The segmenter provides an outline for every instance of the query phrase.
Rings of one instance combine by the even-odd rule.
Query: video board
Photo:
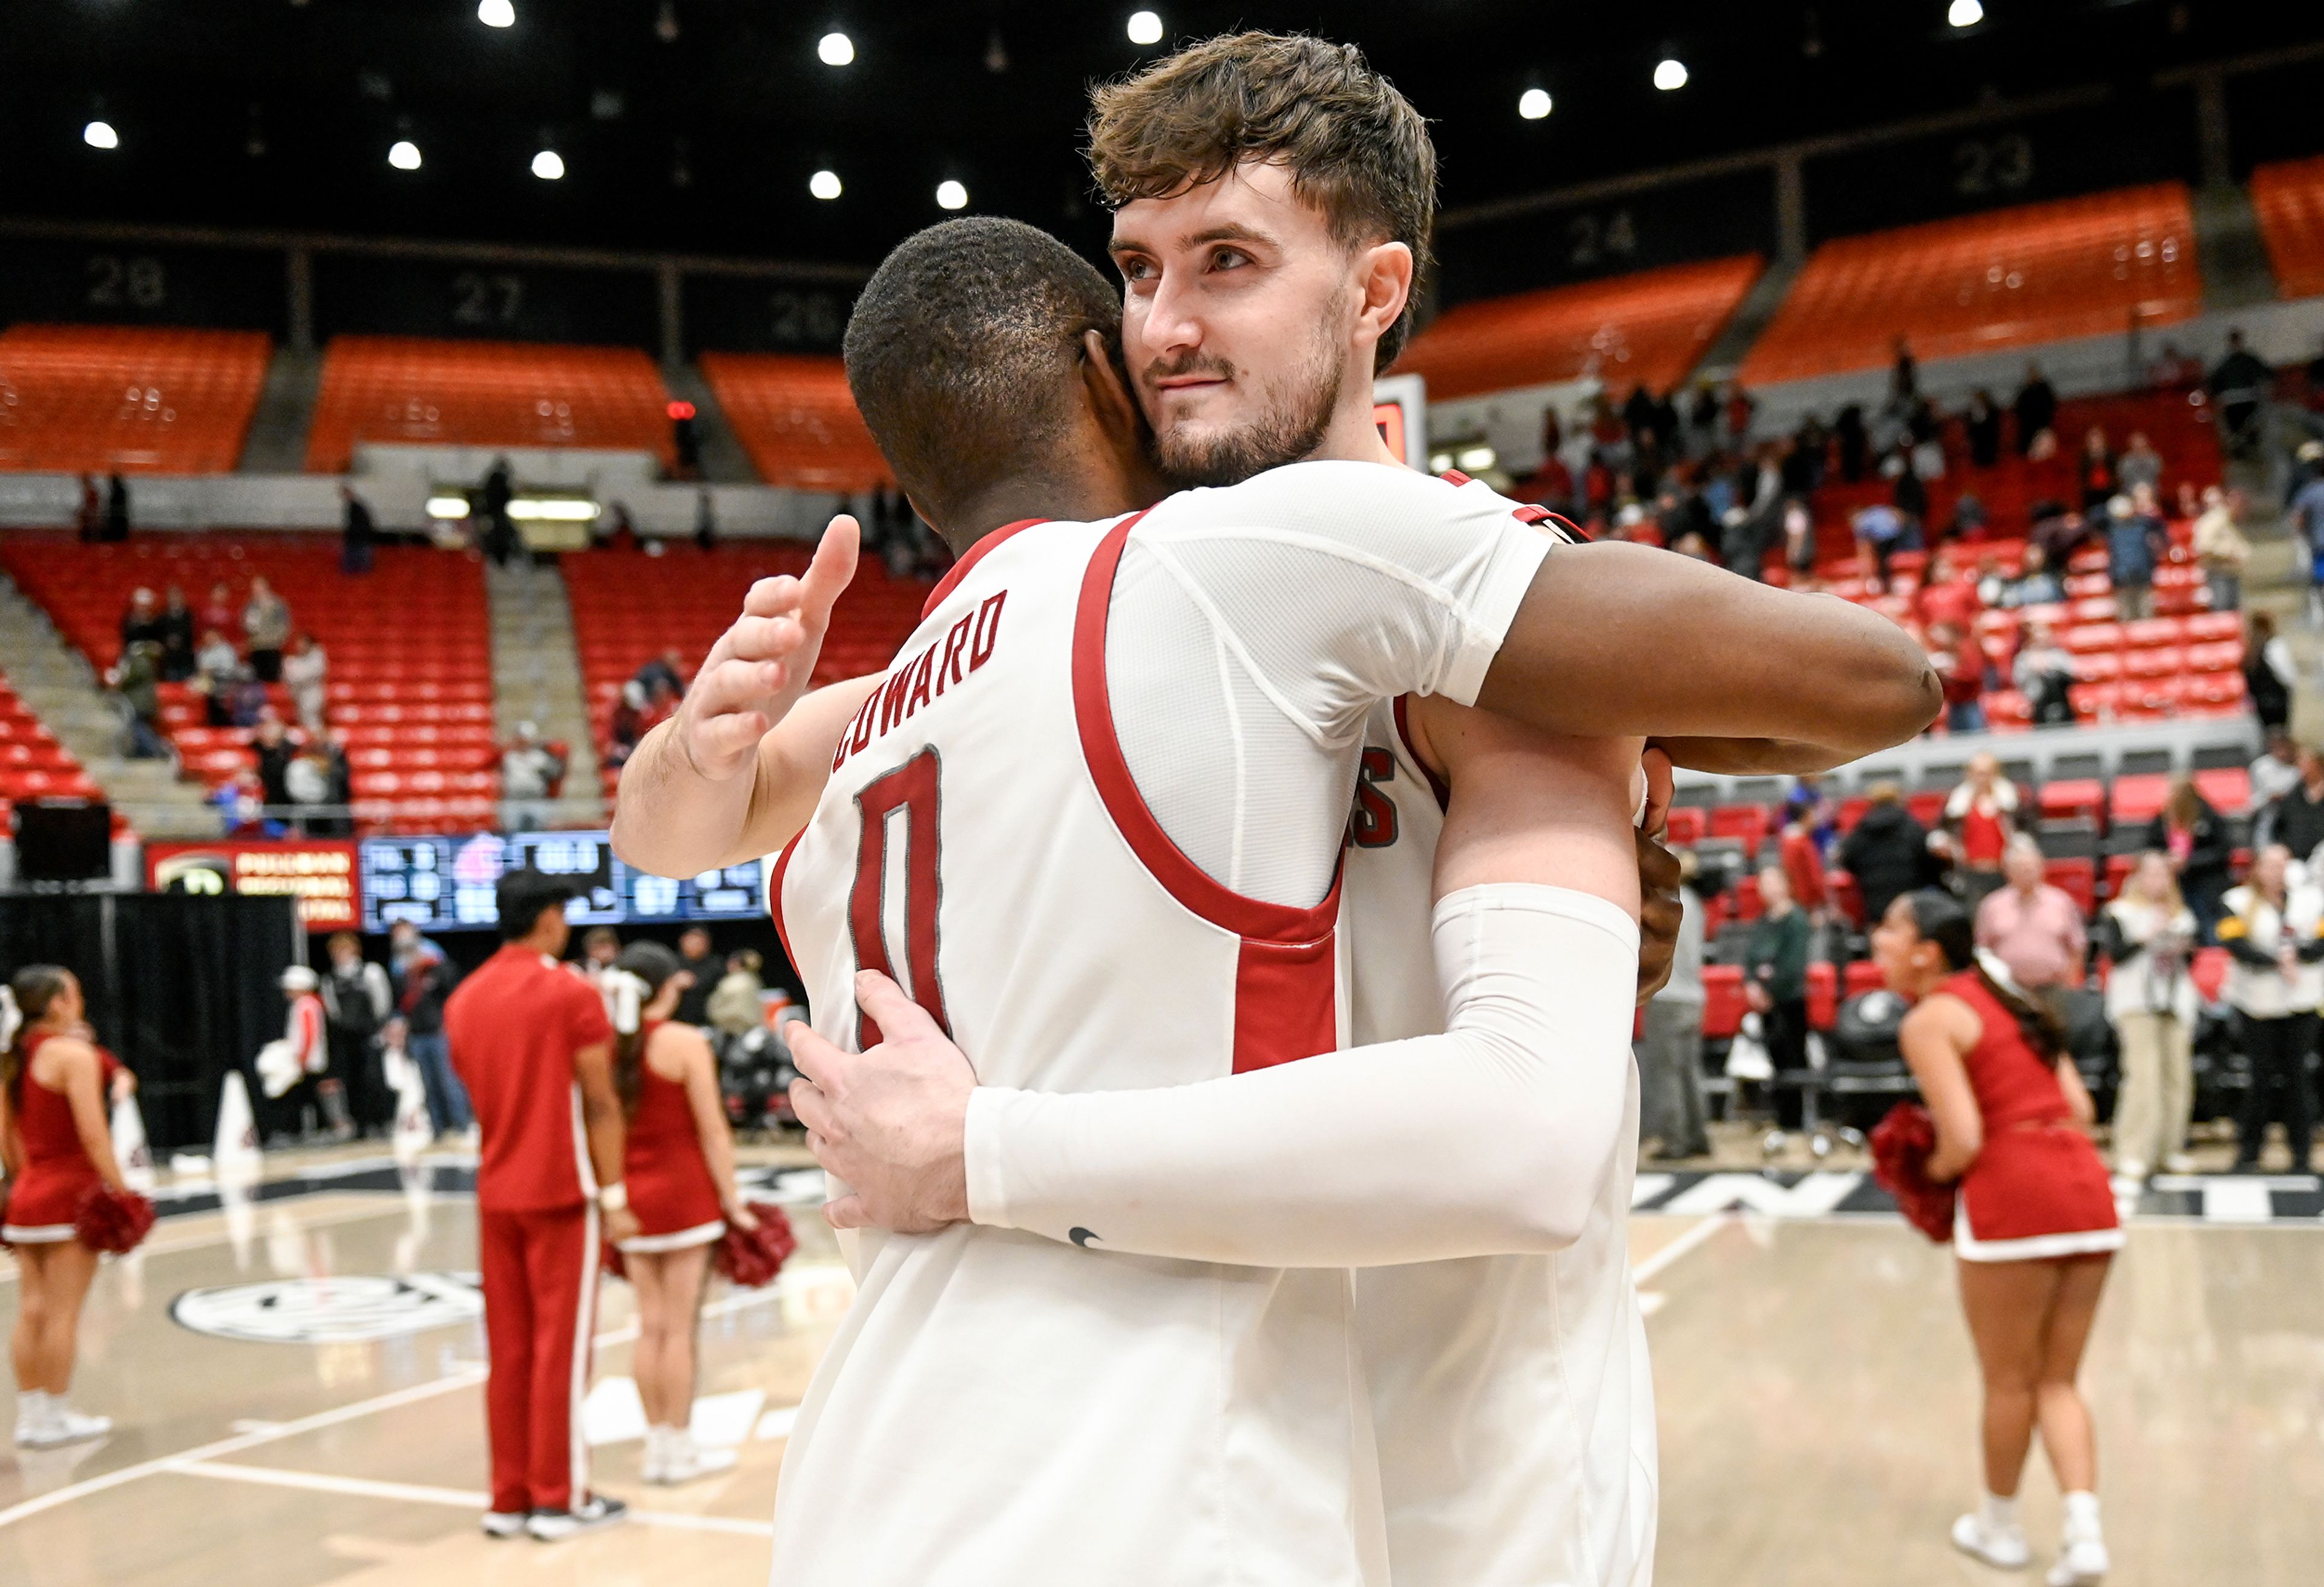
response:
[[[498,922],[493,888],[504,871],[527,865],[572,881],[576,895],[567,907],[567,918],[576,924],[614,924],[748,918],[762,912],[761,871],[756,861],[678,879],[636,871],[613,856],[607,832],[544,831],[499,835],[374,837],[361,841],[363,927],[383,932],[398,919],[410,919],[428,931],[489,928]]]

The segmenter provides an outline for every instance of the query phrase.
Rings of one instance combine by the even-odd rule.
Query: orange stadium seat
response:
[[[485,447],[573,447],[647,449],[669,465],[675,455],[665,387],[650,357],[636,348],[439,340],[347,335],[329,343],[305,462],[309,471],[343,472],[359,442],[437,443]]]
[[[2324,295],[2324,156],[2257,166],[2251,175],[2251,198],[2282,298],[2288,300]]]
[[[705,353],[698,362],[729,422],[765,483],[805,490],[849,493],[869,490],[892,482],[888,466],[854,406],[841,359],[779,355]]]
[[[1762,259],[1750,255],[1644,272],[1611,279],[1463,304],[1448,309],[1413,341],[1395,368],[1425,376],[1432,401],[1594,375],[1617,391],[1642,383],[1658,392],[1678,383],[1699,361],[1762,272]]]
[[[223,473],[235,468],[272,355],[266,335],[253,332],[22,324],[0,332],[0,468],[66,472]]]
[[[2171,323],[2200,313],[2200,291],[2189,189],[2175,181],[1997,211],[1828,242],[1815,250],[1769,327],[1746,357],[1739,373],[1746,384],[1758,385],[1885,365],[1900,334],[1924,361]]]

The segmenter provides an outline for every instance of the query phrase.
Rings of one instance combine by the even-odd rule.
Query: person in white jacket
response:
[[[2111,964],[2104,1006],[2119,1038],[2122,1075],[2114,1123],[2115,1169],[2118,1177],[2142,1182],[2157,1165],[2172,1173],[2192,1169],[2184,1149],[2192,1106],[2191,1045],[2199,999],[2190,970],[2197,924],[2179,892],[2166,855],[2150,851],[2141,855],[2117,896],[2100,915],[2100,934]]]
[[[2282,844],[2270,844],[2255,858],[2248,881],[2226,894],[2227,917],[2219,923],[2217,935],[2234,958],[2226,997],[2242,1016],[2251,1076],[2240,1121],[2237,1171],[2257,1170],[2275,1093],[2282,1092],[2294,1172],[2306,1173],[2313,1127],[2313,1103],[2305,1072],[2308,1056],[2317,1044],[2319,1005],[2324,1005],[2324,896],[2313,884],[2290,881],[2292,855]]]

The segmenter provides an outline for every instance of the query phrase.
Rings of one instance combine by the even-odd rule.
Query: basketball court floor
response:
[[[47,1453],[0,1448],[0,1582],[14,1587],[441,1587],[449,1582],[560,1587],[758,1587],[766,1578],[773,1495],[790,1415],[851,1292],[806,1176],[788,1179],[802,1249],[770,1290],[715,1293],[705,1318],[697,1435],[740,1447],[733,1472],[674,1490],[641,1486],[627,1289],[605,1284],[590,1417],[600,1487],[632,1501],[637,1522],[556,1545],[485,1540],[476,1529],[485,1465],[472,1204],[442,1170],[404,1183],[385,1168],[270,1187],[267,1200],[166,1217],[142,1252],[101,1272],[85,1322],[76,1400],[119,1424],[105,1443]],[[1974,1369],[1952,1289],[1951,1259],[1887,1214],[1849,1212],[1859,1176],[1643,1177],[1632,1238],[1655,1364],[1664,1462],[1659,1581],[1670,1587],[1906,1587],[2002,1580],[1950,1551],[1945,1527],[1976,1492]],[[2102,1491],[2119,1587],[2312,1583],[2324,1552],[2324,1234],[2312,1179],[2150,1196],[2109,1288],[2084,1378],[2101,1429]],[[2038,1459],[2024,1492],[2038,1561],[2056,1536],[2057,1495]],[[0,1256],[0,1330],[14,1321],[14,1274]]]

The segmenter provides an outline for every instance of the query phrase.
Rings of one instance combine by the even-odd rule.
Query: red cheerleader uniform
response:
[[[1983,1034],[1964,1062],[1983,1120],[1983,1146],[1960,1181],[1954,1229],[1956,1252],[1962,1259],[1980,1261],[2041,1259],[2119,1250],[2124,1241],[2107,1172],[2092,1141],[2077,1127],[2055,1070],[2028,1043],[2013,1014],[1971,970],[1952,977],[1941,989],[1968,1003],[1979,1016]]]
[[[51,1032],[32,1032],[23,1038],[23,1066],[10,1097],[11,1111],[24,1153],[24,1171],[9,1189],[0,1236],[12,1244],[61,1242],[75,1238],[74,1223],[84,1196],[102,1180],[81,1144],[68,1095],[35,1082],[31,1073],[33,1057]],[[100,1057],[109,1066],[111,1057],[100,1049]]]
[[[722,1204],[701,1141],[684,1084],[663,1078],[641,1059],[640,1098],[627,1126],[624,1174],[631,1210],[640,1222],[641,1234],[618,1243],[623,1252],[655,1253],[681,1250],[715,1241],[724,1232]],[[641,1054],[663,1021],[651,1021],[641,1029]]]

